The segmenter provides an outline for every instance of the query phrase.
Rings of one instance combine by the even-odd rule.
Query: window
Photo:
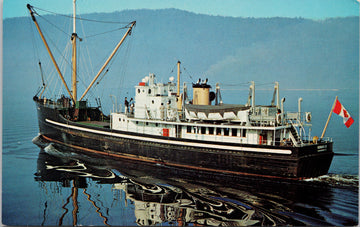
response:
[[[151,89],[148,89],[148,94],[151,94]]]
[[[187,126],[187,133],[191,133],[191,126]]]
[[[208,130],[209,130],[209,134],[212,135],[214,134],[214,128],[213,127],[209,127]]]
[[[229,136],[229,130],[230,132],[229,128],[224,128],[224,134],[225,136]]]
[[[243,129],[242,133],[242,137],[246,137],[246,129]]]
[[[140,93],[140,89],[138,89],[137,92]]]
[[[237,130],[238,129],[234,128],[230,131],[232,131],[232,136],[237,136]]]
[[[201,127],[201,134],[205,134],[206,132],[206,127]]]
[[[221,128],[216,128],[216,135],[221,135]]]

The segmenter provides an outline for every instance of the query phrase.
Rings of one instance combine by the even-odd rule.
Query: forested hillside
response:
[[[317,21],[300,18],[238,18],[202,15],[174,9],[164,10],[127,10],[120,12],[82,15],[83,18],[106,21],[137,22],[134,30],[115,60],[111,65],[107,78],[100,82],[110,91],[119,85],[128,90],[150,72],[155,73],[159,81],[167,82],[177,61],[180,60],[184,69],[182,79],[193,82],[200,78],[209,78],[211,83],[236,84],[253,80],[257,82],[267,82],[280,81],[281,88],[298,89],[310,88],[319,89],[358,89],[359,85],[359,17],[335,18]],[[42,62],[48,57],[43,47],[36,30],[30,18],[13,18],[3,20],[3,80],[4,92],[19,90],[35,93],[37,87],[41,86],[40,73],[37,62],[39,58]],[[125,31],[117,29],[127,24],[109,24],[87,21],[78,21],[78,35],[83,41],[78,42],[79,60],[79,75],[84,79],[79,79],[79,90],[82,91],[99,69]],[[62,51],[70,40],[71,30],[71,18],[47,15],[37,19],[46,34],[54,54],[59,61],[68,53]],[[42,63],[45,77],[49,75],[55,68],[49,63]],[[70,79],[69,61],[63,64],[65,78]],[[86,60],[91,60],[91,63],[82,64]],[[82,57],[89,53],[90,57]]]

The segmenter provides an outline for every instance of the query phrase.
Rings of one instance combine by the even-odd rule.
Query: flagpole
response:
[[[332,107],[330,112],[326,123],[321,136],[320,139],[321,140],[324,136],[328,125],[331,117],[332,115],[332,113],[334,109],[336,102],[338,98],[338,96],[336,96]]]

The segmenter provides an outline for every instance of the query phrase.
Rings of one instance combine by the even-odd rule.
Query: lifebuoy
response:
[[[309,122],[307,123],[311,122],[312,116],[310,112],[306,112],[306,122]]]

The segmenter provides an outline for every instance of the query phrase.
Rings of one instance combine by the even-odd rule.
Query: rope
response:
[[[91,55],[90,54],[88,45],[86,45],[87,39],[84,39],[84,43],[86,51],[85,55],[83,52],[84,51],[78,51],[82,54],[78,54],[82,57],[80,59],[84,61],[82,69],[84,69],[84,71],[83,75],[87,75],[87,79],[90,80],[91,80],[90,75],[95,75],[93,63],[91,59]],[[85,31],[83,22],[81,19],[80,23],[82,31],[84,35],[86,34]],[[88,64],[86,64],[84,63],[87,62],[88,60]],[[86,57],[87,57],[87,61],[86,62]],[[79,47],[80,49],[80,46]]]
[[[178,64],[174,64],[174,65],[170,73],[169,72],[170,76],[174,71],[177,65]]]
[[[63,30],[48,20],[44,17],[40,15],[35,11],[33,12],[36,14],[42,19],[47,22],[60,31],[70,37],[71,37],[71,34],[68,33]]]
[[[187,68],[183,67],[184,72],[186,72],[187,76],[193,81],[191,82],[195,82],[195,81],[191,75],[186,69]]]
[[[36,44],[35,37],[34,27],[32,25],[32,21],[30,17],[29,18],[29,25],[31,29],[30,28],[31,32],[32,42],[33,48],[35,51],[34,55],[36,56],[33,58],[38,59],[39,59],[39,61],[40,63],[39,54],[38,48]]]
[[[106,21],[90,19],[85,18],[75,17],[76,19],[81,20],[94,22],[101,23],[118,24],[129,24],[129,22],[110,21]],[[33,9],[35,9],[49,13],[60,16],[67,17],[73,19],[74,17],[70,15],[61,14],[47,10],[32,6]],[[37,12],[35,13],[38,15],[40,15]]]
[[[91,35],[83,37],[85,38],[83,39],[93,37],[109,33],[124,29],[126,29],[129,27],[125,26],[123,27],[122,27],[115,29],[104,32]]]
[[[85,38],[88,38],[105,34],[112,32],[118,31],[124,29],[129,28],[132,23],[127,22],[105,21],[89,19],[79,17],[75,17],[80,20],[83,31],[83,34],[85,34],[83,25],[82,21],[88,21],[101,23],[116,24],[125,24],[125,26],[108,31],[96,34],[85,36]],[[59,65],[61,69],[67,68],[69,65],[71,73],[73,70],[71,66],[71,61],[67,60],[67,56],[64,56],[65,52],[68,54],[69,48],[68,50],[69,43],[68,41],[65,49],[63,54],[61,52],[53,40],[47,35],[46,39],[52,44],[55,50],[61,57],[61,61],[60,65]],[[73,16],[66,15],[53,12],[35,7],[32,6],[34,14],[35,14],[51,25],[55,29],[59,31],[69,37],[73,36],[61,28],[54,24],[49,20],[39,14],[36,10],[37,10],[73,19]],[[63,90],[60,82],[60,89],[58,88],[59,84],[59,78],[55,76],[55,71],[53,68],[50,74],[50,82],[48,85],[55,82],[55,89],[47,89],[47,93],[52,93],[52,97],[56,94],[58,89],[60,91]],[[105,75],[114,62],[119,53],[119,50],[109,64],[105,72],[104,71],[95,85],[93,90],[89,92],[90,96],[95,96],[93,92],[95,88],[103,79]],[[93,72],[93,67],[88,47],[86,45],[86,51],[91,64],[82,64],[88,67],[83,67],[90,73],[84,73],[90,76],[92,70]],[[87,87],[82,77],[78,76],[84,72],[77,71],[77,75],[80,82],[86,87]],[[79,56],[85,56],[80,49],[80,43],[78,46]],[[36,55],[39,55],[38,50],[34,47]],[[128,54],[130,48],[127,45],[126,53]],[[65,76],[66,73],[63,69],[62,72]],[[85,62],[85,57],[79,61],[84,60]]]

